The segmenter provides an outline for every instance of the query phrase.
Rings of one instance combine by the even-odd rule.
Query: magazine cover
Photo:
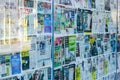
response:
[[[98,55],[101,54],[103,54],[103,43],[102,45],[103,41],[103,35],[102,34],[98,34],[97,37],[96,41],[98,53]]]
[[[110,71],[114,72],[116,69],[116,54],[114,53],[113,52],[110,56],[111,61],[110,59],[111,70]]]
[[[84,62],[80,61],[78,61],[76,62],[75,73],[75,80],[84,80],[84,77],[86,77],[86,75],[84,75]]]
[[[36,39],[38,38],[36,36],[32,36],[30,37],[29,37],[31,44],[30,45],[31,47],[29,51],[30,63],[30,69],[35,69],[36,67],[37,62],[36,64],[36,62],[37,58],[36,60],[37,52],[36,54],[37,50],[36,40],[37,41]]]
[[[81,49],[84,49],[83,54],[83,56],[81,57],[86,58],[93,56],[92,55],[90,51],[90,44],[89,40],[90,36],[88,35],[84,35],[84,37],[83,48]],[[82,46],[81,45],[81,47],[82,47]]]
[[[92,6],[92,8],[96,8],[96,1],[98,0],[91,0]]]
[[[96,35],[92,35],[89,37],[90,47],[90,54],[91,56],[95,56],[98,55],[98,52],[96,40],[94,36]],[[89,57],[90,57],[90,56],[89,55]]]
[[[5,61],[6,65],[6,76],[12,75],[11,74],[11,66],[10,59],[11,55],[5,55],[5,57],[6,63]],[[17,71],[16,70],[16,72],[17,72]]]
[[[44,32],[47,33],[51,33],[51,15],[50,14],[46,14],[44,17]]]
[[[107,14],[105,17],[105,32],[108,32],[108,28],[109,18]]]
[[[35,21],[36,15],[34,14],[30,15],[28,17],[29,20],[28,21],[29,26],[28,24],[28,32],[27,30],[28,34],[28,35],[32,35],[36,34],[35,26],[33,25],[35,25]]]
[[[37,55],[36,53],[37,57],[36,55],[37,59],[37,67],[46,66],[50,65],[51,63],[50,59],[51,57],[51,36],[47,35],[46,36],[42,35],[38,35],[37,38]]]
[[[6,75],[6,67],[5,69],[6,65],[5,61],[6,63],[5,56],[0,56],[0,77],[5,77]]]
[[[92,66],[91,70],[92,80],[96,80],[97,78],[97,62],[98,62],[97,58],[93,58],[92,61]]]
[[[91,9],[92,7],[92,0],[88,0],[88,9]]]
[[[65,25],[66,33],[73,34],[71,33],[75,33],[75,29],[74,31],[75,25],[75,10],[68,10],[70,9],[66,10],[65,8],[64,12],[65,18]]]
[[[111,38],[110,42],[111,48],[113,50],[111,50],[113,53],[116,52],[116,45],[117,47],[116,42],[117,44],[116,39],[116,34],[111,34]]]
[[[64,80],[75,80],[75,64],[70,64],[72,65],[66,66],[63,67],[63,71],[64,77],[63,76]]]
[[[11,56],[10,60],[11,64],[12,75],[16,74],[20,74],[21,72],[21,60],[20,53],[16,53],[12,55]]]
[[[63,70],[61,69],[56,69],[58,70],[54,70],[54,80],[64,80],[63,77]]]
[[[44,14],[42,14],[38,13],[37,15],[38,23],[37,32],[38,34],[43,33],[44,33]]]
[[[81,80],[81,67],[77,65],[77,67],[75,69],[75,80]]]
[[[82,62],[82,67],[83,73],[82,74],[84,75],[83,80],[91,80],[92,78],[92,72],[91,74],[92,70],[91,72],[92,66],[92,60],[91,59],[87,59]],[[89,67],[86,67],[87,66]]]
[[[28,73],[27,74],[27,80],[51,80],[51,69],[50,68],[46,68],[44,69],[36,70],[32,72]]]
[[[83,54],[82,54],[84,51],[84,47],[83,49],[84,45],[83,47],[84,43],[84,38],[83,34],[78,34],[76,37],[76,47],[77,45],[76,50],[76,60],[78,60],[78,61],[82,58]]]
[[[27,7],[33,8],[34,6],[34,0],[24,0],[24,6]]]
[[[37,4],[37,9],[38,13],[47,14],[51,14],[51,3],[40,1],[38,1]]]
[[[108,69],[109,65],[107,64],[109,64],[108,59],[108,55],[104,55],[104,66],[103,64],[104,68],[104,75],[107,75],[108,73]]]
[[[92,27],[92,11],[88,10],[78,9],[77,18],[77,33],[83,33],[83,32],[87,33],[91,33]]]
[[[65,39],[65,63],[68,64],[73,61],[75,61],[76,51],[76,36],[66,36]]]
[[[99,33],[104,33],[105,31],[105,23],[104,19],[105,15],[103,12],[99,12],[98,15],[97,30]]]
[[[62,65],[64,61],[63,62],[64,58],[64,37],[57,37],[55,40],[55,46],[54,59],[55,59],[54,62],[54,66],[57,67]]]
[[[22,61],[22,70],[28,70],[30,67],[30,62],[29,58],[30,60],[29,55],[29,51],[27,49],[26,51],[22,51],[21,53]]]
[[[110,4],[110,0],[105,0],[105,10],[106,10],[110,11],[111,9]]]
[[[104,65],[103,67],[104,63],[104,61],[103,54],[102,56],[98,56],[98,65],[97,70],[98,74],[97,72],[98,76],[98,78],[102,77],[104,74]]]
[[[104,43],[103,46],[105,55],[106,54],[111,52],[111,48],[110,41],[110,35],[108,34],[104,34],[104,38],[103,39]]]
[[[64,21],[62,24],[65,25],[64,23],[65,21],[64,16],[66,15],[63,15],[62,17],[62,12],[63,10],[61,8],[57,7],[55,9],[55,17],[54,15],[55,18],[54,23],[54,27],[55,33],[60,33],[61,31],[61,20],[60,21],[61,18],[64,19],[63,21]]]

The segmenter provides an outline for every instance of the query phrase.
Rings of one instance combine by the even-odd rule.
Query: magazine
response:
[[[36,53],[37,61],[37,67],[39,67],[51,65],[51,59],[50,61],[51,57],[51,36],[49,35],[38,35],[37,38],[37,43],[36,41],[37,49],[37,55]]]
[[[76,36],[66,36],[65,39],[65,63],[68,64],[73,61],[75,61],[76,51]]]
[[[88,10],[79,9],[77,15],[77,33],[85,33],[83,32],[87,33],[91,33],[92,27],[92,11]]]
[[[6,75],[6,67],[5,69],[6,65],[5,60],[5,56],[0,56],[0,77],[5,77]]]
[[[16,53],[12,55],[11,56],[11,60],[10,58],[11,65],[12,75],[16,74],[20,74],[21,72],[21,60],[20,53]]]
[[[34,6],[34,0],[24,0],[24,6],[27,7],[33,8]]]
[[[51,14],[51,3],[39,1],[37,3],[37,9],[38,13],[47,14]]]
[[[63,67],[63,71],[64,77],[63,76],[64,80],[75,80],[75,64],[70,64],[72,65],[66,66]]]
[[[29,55],[29,51],[27,49],[26,51],[22,51],[21,53],[22,61],[22,70],[28,70],[30,67],[30,62],[29,58],[30,60]]]
[[[64,80],[63,77],[63,73],[62,69],[56,69],[58,70],[54,70],[54,80]]]
[[[110,11],[111,9],[110,4],[110,0],[105,0],[105,10],[106,10]]]
[[[62,65],[64,61],[63,62],[64,58],[64,37],[57,37],[55,40],[55,46],[54,59],[55,59],[54,62],[54,66],[57,67]]]

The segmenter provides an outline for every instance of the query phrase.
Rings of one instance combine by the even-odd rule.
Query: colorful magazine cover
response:
[[[5,55],[6,63],[5,61],[6,65],[6,76],[12,75],[11,74],[11,63],[10,62],[11,58],[10,60],[11,55]],[[17,72],[17,71],[16,70],[16,72]]]
[[[29,51],[27,49],[26,51],[22,51],[21,53],[22,61],[22,70],[25,71],[23,70],[28,70],[30,67],[30,62],[29,58],[30,60],[29,55]]]
[[[19,74],[21,73],[21,60],[20,53],[16,53],[12,55],[11,56],[11,60],[10,58],[11,65],[12,75]]]
[[[51,15],[50,14],[46,14],[44,17],[44,32],[47,33],[51,33]]]
[[[95,56],[98,55],[98,52],[96,40],[93,36],[91,36],[89,37],[90,47],[90,54],[91,56]],[[90,57],[90,56],[89,55],[89,57]]]
[[[65,39],[65,63],[68,64],[73,61],[75,61],[76,51],[76,36],[66,36]]]
[[[65,9],[63,14],[65,15],[65,25],[66,33],[69,33],[70,34],[75,32],[74,27],[75,29],[75,10],[71,10],[67,9],[69,10]]]
[[[75,10],[74,9],[72,10],[58,7],[56,7],[55,10],[55,33],[62,33],[64,34],[69,33],[67,34],[75,33]]]
[[[75,69],[75,80],[81,80],[81,69],[78,65]]]
[[[64,50],[64,37],[57,37],[55,40],[55,46],[54,59],[54,66],[57,67],[62,65],[63,64]]]
[[[51,14],[51,3],[46,2],[38,1],[37,5],[37,9],[38,13],[49,14]]]
[[[61,31],[61,27],[60,29],[61,26],[60,19],[65,17],[63,17],[64,15],[62,17],[62,9],[58,8],[55,8],[55,16],[54,27],[55,33],[60,33]],[[64,23],[61,24],[66,25]],[[63,21],[65,22],[64,19]]]

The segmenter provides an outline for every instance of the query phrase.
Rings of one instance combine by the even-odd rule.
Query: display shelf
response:
[[[12,77],[16,77],[16,76],[20,77],[27,74],[29,77],[29,73],[32,74],[38,70],[39,76],[45,76],[39,80],[65,80],[66,78],[70,80],[102,80],[103,78],[116,73],[116,65],[117,67],[116,57],[117,53],[120,53],[120,51],[116,52],[116,51],[120,46],[116,45],[117,41],[117,37],[115,21],[113,18],[113,10],[115,10],[115,3],[108,0],[104,1],[105,0],[8,0],[0,1],[0,8],[1,13],[0,18],[0,36],[2,36],[0,39],[0,80],[8,79]],[[46,68],[51,68],[51,71],[43,70]],[[47,75],[52,78],[47,79]],[[18,38],[18,41],[13,41]],[[2,14],[5,13],[3,18]],[[17,36],[17,31],[19,33]],[[1,3],[5,3],[2,5]],[[15,61],[17,61],[15,65]],[[13,8],[16,7],[16,9]],[[16,30],[19,29],[19,31]],[[17,66],[17,68],[14,67]],[[27,80],[28,77],[25,80]]]
[[[18,76],[19,77],[30,72],[38,70],[48,68],[52,66],[44,66],[42,67],[30,70],[25,71],[20,74],[11,75],[6,77],[0,77],[0,80],[8,79],[9,78]]]

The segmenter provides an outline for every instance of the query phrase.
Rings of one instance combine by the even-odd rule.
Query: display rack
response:
[[[120,44],[119,33],[117,33],[118,26],[118,22],[116,18],[118,17],[117,12],[117,0],[0,0],[0,80],[17,80],[15,79],[24,80],[117,80],[120,71],[119,67],[120,54],[119,56],[120,50]],[[118,75],[115,73],[118,72]],[[37,75],[37,79],[35,79],[36,77]]]

